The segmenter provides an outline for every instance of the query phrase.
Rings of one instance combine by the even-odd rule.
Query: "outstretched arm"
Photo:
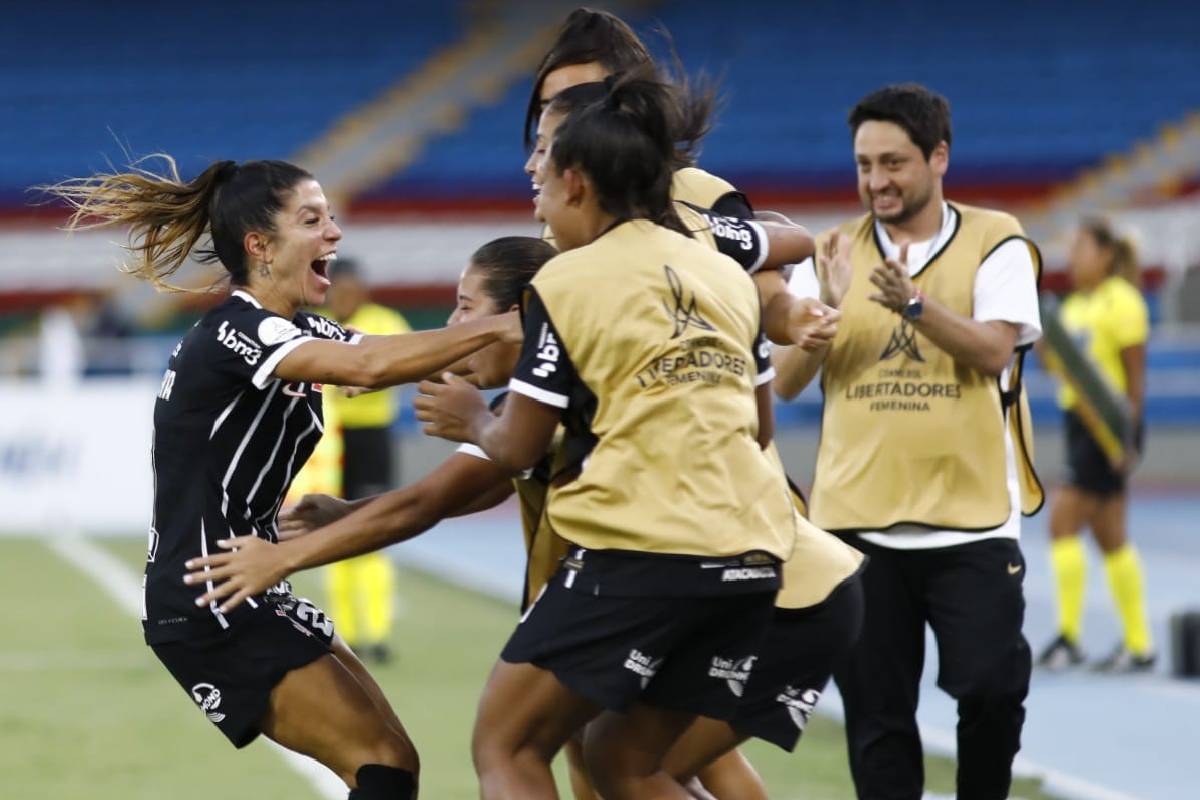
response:
[[[381,495],[333,523],[309,534],[276,545],[254,536],[244,536],[218,542],[228,551],[189,561],[185,583],[194,585],[213,580],[215,588],[197,599],[197,606],[221,601],[224,612],[281,581],[294,572],[366,553],[415,537],[442,520],[467,507],[480,510],[479,498],[487,497],[494,506],[512,493],[510,477],[493,463],[473,456],[457,453],[419,482]]]
[[[534,467],[547,451],[562,414],[561,408],[542,403],[516,391],[509,392],[499,417],[490,412],[479,390],[459,377],[445,374],[444,383],[424,382],[419,385],[420,394],[414,401],[417,419],[422,422],[424,433],[454,441],[475,443],[485,452],[496,466],[512,474]]]
[[[366,336],[356,345],[319,339],[304,343],[284,357],[275,368],[274,376],[287,381],[298,381],[377,388],[418,381],[495,341],[520,342],[523,336],[516,311],[455,325],[449,328],[390,336]]]

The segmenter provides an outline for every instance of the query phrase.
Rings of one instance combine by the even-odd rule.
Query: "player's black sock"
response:
[[[416,796],[416,778],[410,771],[400,768],[374,764],[369,764],[359,768],[356,774],[357,788],[349,793],[348,800],[414,800]]]

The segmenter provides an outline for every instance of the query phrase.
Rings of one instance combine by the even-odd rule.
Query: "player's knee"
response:
[[[414,745],[407,737],[397,731],[390,731],[388,735],[382,737],[372,745],[368,753],[364,755],[361,766],[371,764],[407,770],[415,776],[419,774],[419,755]]]
[[[636,781],[639,776],[655,773],[660,765],[651,765],[644,762],[644,758],[637,752],[623,746],[610,735],[587,736],[583,749],[584,763],[598,793],[601,797],[623,797],[628,795],[630,781]]]

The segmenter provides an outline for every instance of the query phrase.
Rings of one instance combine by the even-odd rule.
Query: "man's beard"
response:
[[[874,195],[870,195],[869,209],[878,221],[885,224],[898,225],[909,221],[926,208],[932,197],[932,190],[929,186],[923,192],[908,199],[902,192],[898,194],[902,204],[900,210],[886,216],[874,212]]]

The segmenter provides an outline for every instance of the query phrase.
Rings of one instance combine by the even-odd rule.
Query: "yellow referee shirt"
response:
[[[395,389],[388,389],[366,393],[350,399],[339,392],[327,393],[326,400],[331,399],[343,427],[348,429],[388,427],[398,412],[398,401]],[[343,326],[355,329],[367,335],[391,335],[411,332],[411,327],[403,316],[394,310],[378,304],[365,303],[350,318],[342,322]]]
[[[1082,342],[1084,351],[1114,388],[1123,395],[1127,388],[1127,378],[1121,356],[1121,350],[1145,343],[1148,339],[1149,325],[1147,305],[1139,290],[1123,278],[1112,276],[1090,292],[1073,292],[1061,306],[1060,314],[1064,327],[1078,341]],[[1059,389],[1058,403],[1065,410],[1072,410],[1078,401],[1073,389],[1065,385]]]

